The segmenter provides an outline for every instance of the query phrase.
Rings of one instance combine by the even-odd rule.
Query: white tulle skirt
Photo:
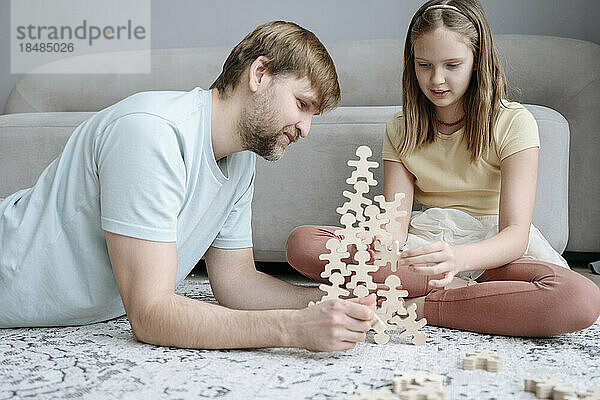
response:
[[[423,211],[412,211],[407,241],[405,248],[409,249],[418,247],[437,241],[444,241],[451,245],[459,245],[477,242],[489,238],[498,233],[498,215],[472,215],[466,212],[455,209],[430,208]],[[552,263],[566,268],[570,268],[564,258],[554,250],[538,229],[532,224],[530,229],[528,246],[524,256],[537,260]],[[474,280],[483,274],[483,270],[458,273],[461,278]]]

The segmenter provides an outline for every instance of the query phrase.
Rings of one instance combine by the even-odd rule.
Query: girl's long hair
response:
[[[444,27],[464,36],[471,48],[474,56],[474,71],[469,85],[463,97],[466,115],[465,122],[465,137],[472,162],[477,160],[489,150],[493,137],[493,130],[503,99],[507,98],[506,80],[493,46],[491,31],[481,6],[477,0],[430,0],[421,7],[413,17],[409,26],[404,49],[404,62],[402,96],[402,101],[405,131],[403,141],[399,150],[402,156],[407,155],[425,143],[430,143],[435,139],[436,121],[435,108],[420,89],[415,71],[414,46],[415,41],[424,34],[437,28]]]

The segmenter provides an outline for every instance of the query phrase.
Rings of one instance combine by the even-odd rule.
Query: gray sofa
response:
[[[597,128],[600,124],[600,79],[600,46],[592,43],[560,38],[518,35],[497,35],[496,42],[511,88],[511,98],[525,103],[538,121],[541,143],[540,162],[534,222],[557,251],[600,251],[600,218],[597,201],[600,188]],[[397,39],[326,44],[337,66],[342,89],[342,107],[315,119],[309,137],[292,146],[278,163],[258,162],[253,212],[255,256],[258,261],[285,261],[284,244],[290,231],[300,224],[337,224],[339,218],[334,209],[344,201],[342,191],[348,189],[344,179],[351,173],[345,161],[352,157],[357,146],[367,144],[373,149],[375,160],[380,158],[385,121],[400,109],[400,84],[403,43]],[[73,129],[91,114],[133,93],[148,90],[189,90],[197,86],[207,88],[218,74],[230,48],[157,49],[152,51],[152,73],[143,75],[87,74],[27,74],[14,88],[0,117],[0,198],[32,184],[45,166],[58,155]],[[134,65],[142,60],[141,53],[113,53],[86,56],[57,62],[43,67],[52,72],[79,63],[86,65],[100,63],[108,68],[121,62]],[[375,173],[380,185],[371,190],[371,195],[382,193],[382,167]]]

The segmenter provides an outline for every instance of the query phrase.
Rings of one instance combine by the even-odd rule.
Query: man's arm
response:
[[[254,262],[252,248],[236,249],[225,249],[210,247],[205,256],[207,271],[214,295],[221,305],[236,309],[271,309],[275,308],[294,309],[305,308],[309,301],[318,301],[325,293],[316,287],[310,287],[293,285],[256,270]]]
[[[174,289],[177,266],[176,243],[153,242],[105,232],[109,255],[115,276],[134,335],[140,341],[158,345],[192,348],[248,348],[271,347],[301,347],[316,351],[335,351],[353,348],[356,342],[363,341],[373,315],[372,310],[356,301],[341,300],[329,301],[310,308],[298,310],[278,310],[248,311],[236,310],[191,299],[174,294]],[[255,297],[261,296],[268,287],[255,287]],[[374,302],[374,295],[359,301],[368,306]]]

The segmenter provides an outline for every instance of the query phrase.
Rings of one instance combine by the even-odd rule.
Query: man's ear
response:
[[[256,92],[260,86],[265,86],[271,80],[271,76],[267,68],[268,58],[264,56],[260,56],[250,65],[248,74],[249,84],[249,88],[252,93]]]

